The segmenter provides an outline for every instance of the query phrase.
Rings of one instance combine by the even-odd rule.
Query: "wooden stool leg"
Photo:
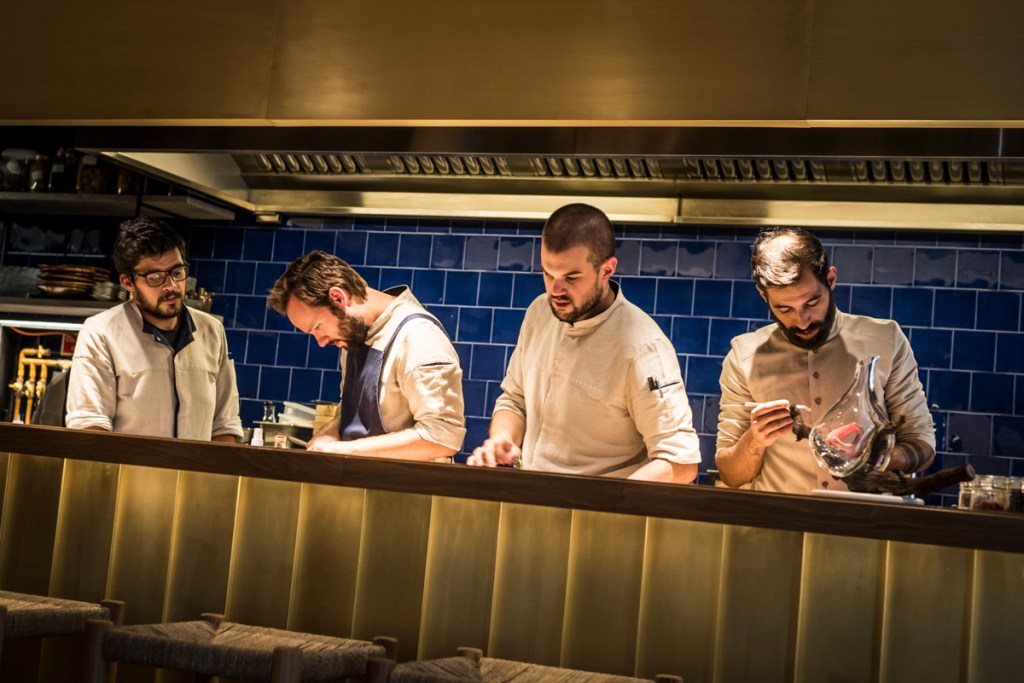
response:
[[[655,683],[684,683],[683,678],[675,675],[659,674],[655,678]]]
[[[7,607],[3,605],[0,605],[0,662],[2,662],[2,652],[6,637],[6,629]]]
[[[114,626],[113,622],[106,620],[88,620],[86,627],[85,635],[86,645],[86,655],[84,679],[85,683],[108,683],[108,666],[102,653],[104,637]]]
[[[362,680],[368,683],[388,683],[391,673],[395,666],[395,660],[373,657],[368,659],[366,675]]]
[[[383,647],[385,650],[385,658],[397,661],[398,641],[395,637],[381,636],[377,636],[372,639],[373,644]]]
[[[274,648],[272,662],[271,683],[301,683],[302,667],[302,651],[298,647],[290,646],[279,646]]]
[[[475,662],[479,663],[483,656],[483,652],[480,648],[464,647],[457,647],[456,652],[457,656],[465,657]]]
[[[110,621],[116,626],[121,626],[124,622],[124,615],[125,605],[124,601],[118,600],[106,599],[101,601],[101,605],[107,608],[111,616]]]

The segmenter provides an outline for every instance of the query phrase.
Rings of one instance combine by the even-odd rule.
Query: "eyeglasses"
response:
[[[143,277],[148,285],[152,287],[157,287],[164,284],[168,276],[175,282],[180,282],[186,279],[188,272],[188,264],[183,264],[166,271],[150,271],[145,273],[133,271],[133,275],[137,277]]]

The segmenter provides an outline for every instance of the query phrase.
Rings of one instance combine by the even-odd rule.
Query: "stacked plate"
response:
[[[84,298],[92,295],[96,284],[109,281],[110,273],[108,269],[88,266],[56,265],[40,265],[37,283],[37,288],[42,292],[50,296],[58,298]]]

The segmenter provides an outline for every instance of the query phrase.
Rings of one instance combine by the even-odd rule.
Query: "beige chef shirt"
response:
[[[935,445],[934,427],[909,341],[896,322],[838,312],[827,342],[812,352],[791,344],[776,324],[736,337],[723,363],[717,445],[719,451],[735,444],[750,426],[750,409],[742,407],[745,402],[761,403],[781,399],[808,406],[811,412],[803,411],[803,420],[812,427],[846,391],[852,381],[857,363],[874,355],[879,356],[875,375],[884,395],[883,404],[890,421],[906,420],[896,431],[896,442],[911,438]],[[776,492],[807,493],[814,489],[845,490],[847,486],[818,464],[806,440],[798,441],[790,431],[766,450],[761,471],[746,488]]]
[[[420,318],[410,321],[401,329],[383,360],[378,396],[383,427],[390,433],[412,428],[424,440],[451,448],[456,451],[461,449],[466,434],[461,369],[458,357],[449,339],[441,328],[432,321]],[[398,296],[369,328],[366,343],[375,349],[384,350],[401,321],[411,313],[428,313],[406,286],[389,289],[386,293]],[[340,362],[343,374],[346,364],[346,353],[343,349]]]
[[[618,296],[607,310],[596,316],[570,325],[557,319],[551,312],[546,295],[539,296],[528,308],[495,409],[516,412],[526,423],[522,462],[525,469],[563,473],[625,476],[652,458],[662,458],[679,464],[700,463],[699,445],[674,348],[657,324],[648,315],[627,300],[614,283]],[[652,391],[647,379],[655,379],[664,388]]]

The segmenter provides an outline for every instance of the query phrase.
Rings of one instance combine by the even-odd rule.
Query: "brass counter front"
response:
[[[460,645],[480,647],[489,655],[636,676],[675,673],[693,681],[902,681],[926,670],[929,682],[1012,680],[1024,642],[1024,630],[1014,627],[1024,609],[1024,517],[687,487],[375,460],[0,424],[0,478],[6,477],[0,526],[0,588],[87,600],[115,597],[127,600],[126,622],[190,619],[202,612],[223,612],[236,621],[361,638],[387,634],[400,638],[400,659],[448,656]],[[155,680],[152,673],[124,669],[119,680]],[[40,680],[62,680],[45,661]],[[57,655],[63,645],[47,642],[43,654]]]

